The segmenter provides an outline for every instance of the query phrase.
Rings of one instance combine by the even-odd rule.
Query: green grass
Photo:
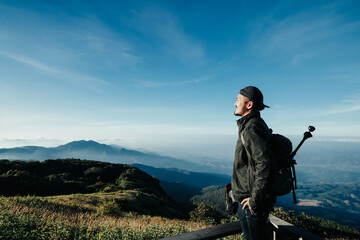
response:
[[[131,240],[156,239],[193,231],[213,226],[214,222],[206,218],[194,221],[179,219],[171,219],[164,217],[146,215],[124,210],[125,206],[121,206],[124,200],[136,203],[143,193],[128,190],[109,193],[79,194],[45,197],[28,196],[24,197],[0,197],[0,239],[98,239],[127,239]],[[277,208],[272,214],[297,226],[329,239],[359,239],[360,233],[355,229],[324,219],[310,216],[303,214],[297,216],[292,212],[284,212],[281,208]],[[234,235],[222,239],[242,239],[241,235]],[[237,221],[236,216],[231,219],[222,219],[221,224],[230,221]]]
[[[128,193],[117,192],[112,194],[103,194],[99,193],[82,195],[82,194],[71,195],[52,197],[0,197],[0,239],[127,239],[131,240],[142,239],[157,239],[203,228],[208,226],[206,224],[176,219],[170,219],[163,217],[142,215],[137,213],[122,211],[116,200],[120,198],[129,197]]]

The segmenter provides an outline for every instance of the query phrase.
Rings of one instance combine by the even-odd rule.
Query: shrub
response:
[[[69,178],[70,180],[70,174],[68,173],[61,173],[59,174],[55,174],[49,175],[47,178],[50,180],[48,181],[55,182],[64,182],[68,180]]]
[[[92,168],[88,168],[84,173],[85,176],[96,179],[101,180],[103,173],[103,169],[100,167],[90,167]]]
[[[121,216],[122,212],[121,208],[117,202],[113,199],[114,200],[106,201],[100,204],[97,208],[97,213],[100,215],[120,216]]]
[[[118,188],[113,184],[108,184],[108,185],[104,187],[103,191],[106,192],[113,192],[118,190]]]
[[[207,224],[218,224],[221,222],[222,216],[214,207],[207,206],[203,203],[200,203],[195,210],[190,212],[190,219],[193,221],[199,222],[203,222]]]

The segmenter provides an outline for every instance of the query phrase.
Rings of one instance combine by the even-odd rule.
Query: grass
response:
[[[0,197],[0,239],[84,239],[93,240],[108,239],[143,240],[157,239],[205,228],[212,226],[211,223],[190,221],[139,213],[125,210],[131,208],[142,207],[140,198],[147,199],[147,194],[133,190],[125,190],[109,193],[104,192],[88,194],[78,194],[43,197],[32,196],[20,197]],[[305,215],[296,216],[291,212],[285,212],[280,208],[273,211],[274,215],[305,229],[313,232],[328,239],[356,239],[360,236],[357,230],[339,226],[331,221]],[[242,239],[241,235],[234,235],[222,239],[234,240]],[[222,220],[221,224],[230,221],[237,221],[236,216],[229,220]]]
[[[205,223],[201,223],[155,216],[142,215],[132,212],[121,211],[121,206],[116,206],[117,202],[123,198],[136,195],[133,191],[129,191],[112,193],[78,194],[53,197],[0,197],[0,239],[129,239],[133,240],[140,239],[157,239],[207,227]],[[112,212],[104,211],[109,205],[113,208],[115,207],[118,211]]]

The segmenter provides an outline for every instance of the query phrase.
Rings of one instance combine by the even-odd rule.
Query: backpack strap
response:
[[[240,134],[240,138],[244,147],[246,154],[247,152],[248,162],[250,166],[251,166],[254,171],[255,171],[255,167],[253,162],[252,161],[251,155],[250,154],[246,148],[245,140],[242,131]]]

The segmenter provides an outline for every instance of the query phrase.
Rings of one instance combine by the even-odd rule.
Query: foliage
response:
[[[133,167],[129,167],[129,168],[122,172],[115,182],[121,190],[122,189],[134,189],[145,190],[145,191],[154,193],[161,192],[162,194],[166,193],[160,188],[154,189],[153,184],[159,185],[160,181],[150,176],[151,175],[144,174],[144,172],[137,168]]]
[[[275,208],[275,210],[271,213],[275,216],[293,224],[299,227],[309,231],[319,236],[327,238],[335,238],[360,239],[360,232],[354,228],[348,226],[342,225],[330,220],[321,218],[320,217],[310,216],[304,213],[299,214],[301,215],[296,215],[294,211],[290,211],[286,212],[281,208]]]
[[[33,196],[21,197],[0,197],[0,239],[93,239],[126,239],[130,240],[145,239],[157,239],[170,236],[175,235],[205,227],[205,225],[181,220],[172,220],[160,217],[152,217],[130,212],[126,213],[122,212],[121,216],[114,217],[113,210],[120,210],[116,206],[117,200],[113,197],[116,195],[107,195],[96,193],[89,195],[84,195],[80,194],[76,195],[49,197],[37,197]],[[110,214],[100,214],[95,210],[99,207],[103,209],[104,213],[110,210]],[[99,205],[99,199],[104,199],[103,203]]]
[[[103,215],[117,216],[121,216],[121,212],[122,213],[120,205],[113,199],[111,200],[109,200],[105,201],[98,206],[97,211],[98,214]]]
[[[192,203],[197,205],[201,203],[203,203],[206,205],[214,207],[217,211],[221,213],[224,218],[228,216],[228,213],[226,212],[224,199],[224,195],[225,187],[223,186],[210,186],[202,189],[202,193],[201,195],[197,195],[191,198]]]
[[[97,198],[103,193],[109,196],[114,192],[116,196],[116,203],[102,199],[97,199],[98,214],[119,215],[123,211],[127,212],[134,211],[143,214],[171,217],[182,217],[186,215],[174,203],[161,187],[158,180],[135,167],[123,164],[115,164],[104,162],[75,159],[58,159],[56,160],[47,160],[40,162],[36,161],[16,161],[0,160],[0,195],[7,196],[24,196],[28,195],[45,196],[65,195],[79,193],[85,194],[98,193]]]
[[[91,161],[76,159],[56,159],[58,160],[32,161],[16,161],[0,160],[0,195],[8,196],[21,195],[32,195],[34,194],[39,196],[69,194],[76,193],[88,193],[104,191],[113,191],[131,189],[140,189],[145,192],[152,193],[162,198],[167,198],[167,196],[159,184],[159,181],[142,171],[130,165],[106,163],[108,162]]]
[[[190,212],[190,219],[193,221],[199,222],[203,222],[207,224],[218,224],[221,222],[222,216],[214,207],[210,207],[205,205],[204,203],[200,203],[195,209],[195,210]]]

